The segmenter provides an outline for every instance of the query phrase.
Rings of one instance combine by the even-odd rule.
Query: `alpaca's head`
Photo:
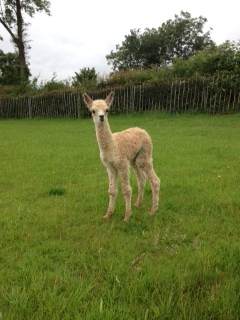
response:
[[[105,100],[92,100],[85,92],[83,95],[83,99],[86,105],[90,112],[91,112],[94,123],[98,125],[99,124],[103,123],[107,118],[107,115],[111,105],[113,101],[114,93],[115,92],[110,92]]]

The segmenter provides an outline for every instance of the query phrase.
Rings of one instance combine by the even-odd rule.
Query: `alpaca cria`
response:
[[[101,160],[107,170],[109,179],[109,187],[108,191],[109,195],[109,203],[107,211],[103,218],[108,218],[113,214],[117,195],[117,177],[119,173],[122,185],[122,192],[125,199],[126,207],[124,221],[128,221],[131,215],[131,203],[132,189],[129,180],[129,168],[132,167],[137,177],[138,189],[138,197],[135,206],[139,207],[142,202],[144,187],[146,179],[148,179],[150,183],[152,192],[152,207],[150,213],[151,215],[155,214],[158,208],[160,184],[160,180],[157,176],[153,168],[152,161],[152,142],[150,137],[146,131],[136,127],[134,128],[130,128],[121,132],[112,133],[109,125],[107,115],[113,101],[114,92],[110,92],[105,100],[92,100],[85,92],[83,95],[83,100],[90,111],[95,125],[96,136],[99,147]]]

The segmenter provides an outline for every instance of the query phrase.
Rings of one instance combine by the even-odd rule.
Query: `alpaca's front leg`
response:
[[[108,209],[105,215],[104,216],[105,219],[109,218],[113,213],[114,211],[117,194],[117,170],[113,167],[107,169],[109,181],[109,187],[108,191],[109,195],[109,202]]]

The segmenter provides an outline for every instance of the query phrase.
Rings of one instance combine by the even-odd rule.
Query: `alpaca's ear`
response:
[[[109,93],[106,99],[105,100],[105,101],[108,106],[109,107],[110,107],[113,101],[114,96],[114,92],[110,92],[112,93]]]
[[[89,110],[91,110],[92,105],[93,101],[89,96],[87,93],[85,93],[81,96],[83,96],[84,103],[85,103]]]

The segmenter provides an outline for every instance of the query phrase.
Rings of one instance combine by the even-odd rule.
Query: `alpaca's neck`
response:
[[[102,153],[109,152],[112,148],[112,143],[113,145],[112,138],[112,133],[108,122],[105,119],[104,123],[102,123],[98,125],[95,126],[96,136],[98,142],[99,148]]]

